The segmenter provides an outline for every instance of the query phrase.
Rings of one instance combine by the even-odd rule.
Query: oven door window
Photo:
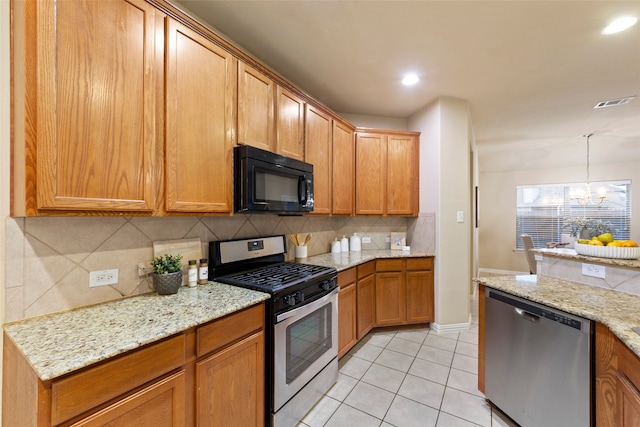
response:
[[[332,327],[331,304],[327,304],[288,326],[286,332],[286,381],[289,385],[312,364],[324,354],[332,348]]]

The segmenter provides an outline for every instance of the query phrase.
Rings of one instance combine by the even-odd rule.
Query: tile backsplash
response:
[[[13,321],[145,293],[152,292],[147,279],[138,277],[137,263],[148,263],[153,255],[153,241],[200,238],[203,255],[208,256],[208,241],[282,234],[309,233],[314,234],[308,246],[308,256],[329,252],[331,241],[336,237],[348,236],[354,233],[371,238],[371,243],[362,244],[362,250],[388,248],[387,236],[392,232],[406,232],[415,219],[400,217],[284,217],[273,215],[238,215],[231,217],[60,217],[8,218],[7,223],[7,254],[5,322]],[[119,268],[119,284],[89,288],[89,271]],[[287,259],[293,260],[293,246],[288,243]]]

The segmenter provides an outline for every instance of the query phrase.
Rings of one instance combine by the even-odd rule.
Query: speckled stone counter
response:
[[[630,329],[640,325],[640,296],[577,283],[549,277],[530,275],[515,276],[483,277],[474,280],[489,287],[502,291],[604,324],[624,343],[640,357],[640,336]]]
[[[329,253],[302,259],[296,259],[295,262],[320,265],[328,267],[333,267],[340,271],[348,269],[375,259],[388,258],[428,257],[433,257],[436,253],[413,251],[389,250],[366,250],[358,252]]]
[[[60,313],[4,324],[4,330],[24,355],[42,380],[49,380],[70,372],[134,349],[261,302],[269,298],[268,294],[212,282],[206,285],[199,285],[193,288],[182,287],[176,295],[148,294]]]
[[[607,266],[611,266],[635,269],[640,269],[640,259],[626,259],[604,258],[583,255],[579,254],[573,249],[555,248],[551,249],[543,248],[538,249],[532,249],[532,252],[542,254],[540,255],[591,263],[595,263]]]

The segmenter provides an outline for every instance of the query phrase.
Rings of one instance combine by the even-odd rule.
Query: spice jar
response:
[[[206,284],[208,281],[208,261],[206,258],[202,258],[201,260],[200,258],[200,263],[198,277],[198,284]]]
[[[196,286],[198,282],[198,271],[196,263],[196,260],[189,260],[188,265],[189,263],[188,270],[188,279],[187,286],[192,287]]]

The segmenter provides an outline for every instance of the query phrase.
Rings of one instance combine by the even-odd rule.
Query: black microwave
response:
[[[265,213],[292,214],[309,212],[313,211],[314,204],[313,181],[313,165],[294,159],[249,146],[240,145],[234,148],[234,207],[236,212],[247,213],[256,212]]]

